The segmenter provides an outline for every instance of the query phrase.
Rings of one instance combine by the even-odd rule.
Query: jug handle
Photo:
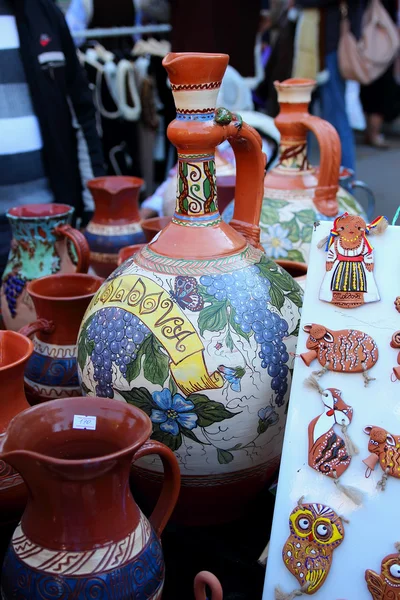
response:
[[[72,227],[68,224],[58,225],[54,230],[56,234],[68,238],[73,244],[76,250],[78,258],[78,263],[76,269],[77,273],[87,273],[90,265],[90,251],[88,243],[84,235],[78,230]]]
[[[262,205],[264,188],[263,183],[265,172],[266,157],[262,150],[262,140],[257,131],[245,123],[239,126],[237,121],[232,121],[228,126],[228,134],[227,138],[235,154],[237,172],[236,179],[234,213],[229,225],[243,235],[250,244],[262,250],[260,242],[260,229],[259,224]]]
[[[161,443],[154,440],[149,440],[136,452],[133,458],[133,462],[145,456],[157,454],[161,459],[164,469],[164,481],[160,496],[149,520],[158,537],[160,537],[176,505],[179,496],[181,475],[178,462],[174,454],[168,447]]]
[[[314,202],[318,211],[326,216],[333,217],[337,215],[339,211],[339,207],[336,196],[339,186],[339,178],[341,158],[341,145],[339,136],[335,128],[328,122],[318,117],[306,113],[298,122],[314,133],[317,139],[320,151],[320,167],[317,187],[315,191]]]
[[[196,575],[194,582],[194,588],[195,600],[207,600],[206,591],[206,585],[210,588],[212,596],[210,600],[223,600],[223,592],[222,587],[219,581],[216,576],[211,573],[207,571],[202,571]]]
[[[54,322],[43,318],[41,318],[21,328],[18,332],[26,337],[30,337],[39,332],[47,334],[52,334],[55,328]]]

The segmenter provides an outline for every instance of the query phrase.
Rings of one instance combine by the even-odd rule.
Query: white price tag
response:
[[[74,415],[73,424],[73,428],[75,429],[79,429],[96,430],[96,419],[98,419],[94,416],[76,415]]]

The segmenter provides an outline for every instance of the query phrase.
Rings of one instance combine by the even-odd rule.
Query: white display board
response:
[[[284,443],[266,573],[263,600],[274,600],[274,589],[278,584],[285,593],[300,587],[296,579],[287,569],[282,560],[282,549],[289,535],[289,516],[302,495],[305,503],[322,503],[330,507],[350,521],[344,524],[345,532],[344,542],[333,552],[332,566],[324,585],[310,597],[325,600],[372,600],[365,581],[365,569],[371,569],[380,574],[382,558],[395,552],[394,543],[400,541],[399,502],[400,498],[400,480],[389,476],[385,492],[376,489],[383,472],[378,464],[369,478],[365,478],[366,465],[361,461],[369,456],[368,437],[363,431],[364,426],[373,425],[383,427],[393,434],[400,434],[400,381],[391,381],[392,368],[397,365],[397,351],[390,347],[391,336],[400,326],[400,315],[394,307],[394,300],[400,293],[400,227],[389,227],[383,235],[372,235],[368,238],[375,250],[375,277],[381,297],[380,302],[367,304],[355,309],[344,310],[319,300],[319,290],[325,271],[326,251],[317,248],[317,243],[328,234],[332,224],[322,221],[313,234],[312,245],[297,353],[305,352],[307,335],[303,330],[304,324],[319,323],[333,330],[346,329],[358,329],[372,336],[378,345],[379,361],[368,373],[377,379],[364,388],[363,375],[327,372],[319,381],[322,388],[334,387],[341,390],[345,402],[353,407],[354,415],[348,431],[361,452],[352,458],[350,465],[341,478],[343,485],[352,485],[364,493],[363,503],[359,507],[337,490],[331,478],[317,472],[308,465],[308,426],[311,420],[323,412],[323,405],[319,393],[304,386],[304,381],[313,371],[321,368],[316,360],[308,368],[300,357],[296,358]]]

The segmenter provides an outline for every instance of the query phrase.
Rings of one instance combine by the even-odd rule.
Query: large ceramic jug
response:
[[[60,273],[87,272],[89,265],[89,247],[83,234],[71,227],[71,223],[74,211],[73,207],[61,204],[35,204],[17,207],[10,210],[7,214],[12,230],[13,237],[7,265],[3,274],[1,289],[1,311],[6,328],[17,331],[22,327],[35,320],[36,316],[34,307],[26,289],[26,284],[30,281],[48,275]]]
[[[95,206],[94,216],[87,226],[85,233],[91,252],[90,262],[93,269],[99,276],[106,277],[117,267],[119,250],[126,246],[144,242],[145,238],[141,228],[138,201],[140,189],[144,182],[142,179],[136,177],[118,176],[109,176],[94,179],[88,182],[87,185],[93,197]]]
[[[274,260],[279,259],[308,263],[313,225],[317,220],[332,220],[339,214],[346,212],[366,217],[361,206],[346,189],[338,187],[340,174],[341,149],[339,136],[333,126],[321,119],[309,114],[308,108],[315,85],[315,81],[303,79],[289,79],[281,83],[275,82],[281,112],[274,121],[281,135],[279,164],[266,174],[264,182],[264,197],[260,220],[261,234],[261,242],[267,255]],[[310,131],[316,136],[320,150],[320,168],[315,168],[307,161],[307,134]],[[224,214],[224,219],[229,221],[233,210],[229,205]]]
[[[257,246],[259,235],[258,225],[263,191],[264,160],[259,134],[224,109],[215,110],[215,100],[228,60],[227,54],[168,54],[163,63],[169,74],[178,117],[168,127],[168,137],[178,148],[178,171],[176,209],[171,222],[146,246],[120,266],[109,278],[94,298],[84,318],[78,343],[80,376],[89,394],[119,398],[138,406],[150,416],[153,424],[153,438],[163,442],[176,453],[181,468],[182,487],[177,516],[181,521],[210,523],[229,519],[244,510],[247,502],[274,472],[279,462],[293,362],[292,354],[296,346],[302,293],[296,282],[232,227],[222,221],[218,209],[214,152],[216,146],[227,138],[234,148],[237,164],[236,205],[233,225]],[[161,464],[154,459],[137,463],[135,484],[150,494],[161,477]]]
[[[179,491],[179,470],[175,456],[167,447],[155,441],[148,441],[151,431],[151,420],[137,408],[115,400],[70,398],[36,406],[25,411],[12,420],[0,445],[0,458],[20,472],[29,490],[27,505],[20,524],[14,534],[4,561],[1,584],[2,600],[22,599],[41,600],[45,598],[78,599],[101,598],[105,600],[144,600],[161,598],[164,578],[164,562],[159,538],[174,508]],[[129,474],[132,462],[144,455],[160,455],[165,469],[164,488],[149,521],[137,506],[129,488]],[[88,416],[82,415],[83,406]]]
[[[9,423],[15,415],[29,407],[24,392],[24,369],[33,351],[33,345],[31,341],[18,333],[10,331],[0,331],[0,388],[2,392],[0,403],[0,441],[5,432]],[[0,459],[0,526],[19,519],[24,508],[27,494],[25,486],[21,477],[12,467]]]
[[[64,397],[81,396],[82,392],[77,371],[77,340],[81,321],[90,302],[104,280],[94,275],[76,273],[47,276],[28,283],[27,289],[36,310],[37,320],[21,329],[20,333],[33,338],[34,350],[25,370],[25,388],[28,401],[31,405],[37,403]]]

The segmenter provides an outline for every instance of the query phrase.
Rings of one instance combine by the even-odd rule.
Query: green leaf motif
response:
[[[303,242],[308,243],[312,242],[311,241],[312,235],[312,229],[313,229],[312,225],[305,225],[301,233],[301,237]]]
[[[204,442],[197,438],[197,437],[193,432],[192,430],[187,429],[183,427],[180,427],[180,431],[183,436],[197,443],[205,445],[211,445],[207,442]]]
[[[289,332],[289,335],[294,335],[292,336],[298,337],[299,333],[300,322],[300,318],[297,323],[296,328],[291,332]]]
[[[232,306],[230,311],[229,318],[229,323],[232,328],[239,336],[244,337],[248,342],[250,339],[251,335],[253,335],[253,332],[249,333],[244,332],[238,323],[237,324],[235,320],[236,310]]]
[[[301,251],[294,249],[288,251],[288,259],[294,261],[305,263],[305,260],[303,255],[301,252]]]
[[[171,375],[168,386],[171,393],[172,398],[178,391],[176,384],[172,376]]]
[[[302,294],[301,292],[293,291],[292,291],[288,293],[287,296],[298,308],[301,308],[303,303],[303,299]]]
[[[129,384],[139,376],[143,361],[144,374],[145,378],[151,383],[163,386],[169,374],[169,361],[168,357],[161,349],[162,347],[155,336],[151,333],[144,341],[140,347],[135,360],[128,364],[126,374],[126,378]]]
[[[307,225],[313,224],[315,220],[315,212],[311,209],[304,209],[295,213],[295,215],[300,222]]]
[[[230,332],[229,329],[225,339],[225,342],[229,350],[232,351],[234,348],[234,343]]]
[[[282,223],[282,227],[289,230],[288,238],[294,243],[298,242],[300,238],[300,229],[297,221],[295,217],[293,217],[290,221]]]
[[[84,382],[82,382],[81,385],[82,390],[86,396],[87,395],[92,394],[92,391],[88,388]]]
[[[271,206],[269,205],[269,201],[265,202],[265,200],[262,208],[261,219],[262,224],[271,225],[278,223],[279,223],[279,214],[277,210]]]
[[[188,211],[188,207],[189,205],[187,197],[183,200],[183,206],[185,211]]]
[[[226,301],[215,301],[211,305],[204,308],[200,313],[198,323],[200,333],[203,337],[205,330],[218,332],[223,330],[226,326],[228,321],[227,310],[227,305]]]
[[[93,313],[87,320],[84,325],[81,332],[79,340],[78,345],[77,361],[82,371],[83,371],[86,361],[88,355],[91,356],[95,345],[94,341],[89,341],[87,338],[87,330],[90,323],[95,316]]]
[[[183,161],[182,164],[182,168],[183,174],[184,174],[186,178],[188,174],[188,165],[187,163]]]
[[[241,411],[237,413],[234,413],[225,408],[225,407],[222,403],[211,400],[208,397],[201,394],[192,394],[186,398],[191,401],[196,406],[193,410],[198,416],[197,426],[202,427],[208,427],[214,423],[223,421],[237,416]]]
[[[154,402],[150,393],[146,388],[142,387],[138,388],[134,388],[131,390],[116,390],[124,399],[128,403],[133,405],[142,410],[149,416],[150,416],[153,409],[157,409],[159,408]]]
[[[267,201],[269,206],[276,209],[283,208],[285,208],[289,204],[288,202],[283,200],[275,199],[268,198]]]
[[[269,426],[267,422],[261,419],[259,419],[257,430],[257,433],[260,434],[266,432]]]
[[[182,436],[180,432],[175,436],[167,432],[161,431],[158,424],[153,424],[153,432],[151,438],[165,445],[173,451],[177,451],[182,444]]]
[[[210,185],[210,181],[206,178],[203,184],[203,189],[205,198],[208,198],[210,195],[211,186]]]
[[[283,306],[285,297],[284,294],[277,284],[273,283],[275,282],[271,282],[270,293],[271,303],[280,311]]]
[[[217,454],[218,462],[221,464],[228,464],[234,460],[234,457],[232,453],[228,451],[218,448],[217,449]]]

